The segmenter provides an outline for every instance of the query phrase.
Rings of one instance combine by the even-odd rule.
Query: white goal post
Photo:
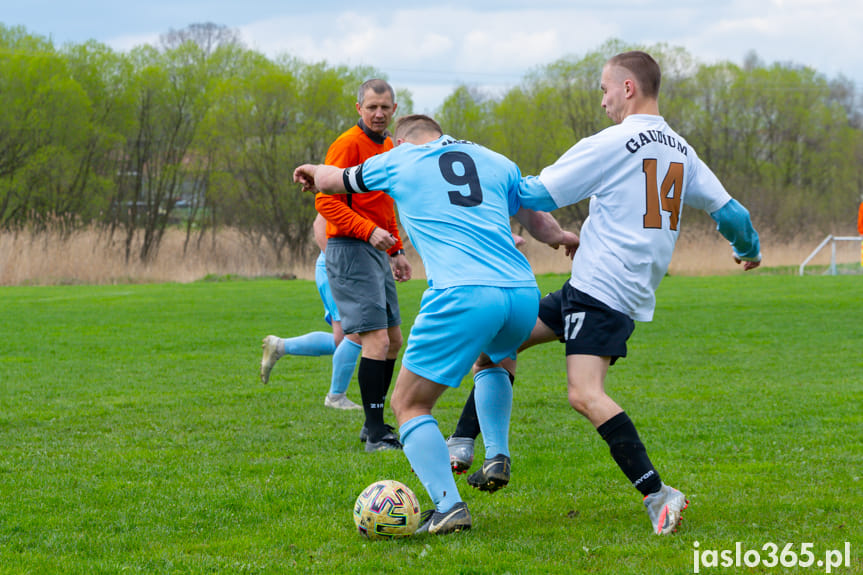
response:
[[[805,268],[808,263],[829,243],[831,247],[831,263],[824,275],[837,275],[836,248],[836,242],[843,241],[863,242],[863,236],[838,236],[828,235],[802,263],[799,268],[799,275],[802,276],[805,274]]]

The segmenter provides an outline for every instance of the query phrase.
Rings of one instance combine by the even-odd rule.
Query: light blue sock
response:
[[[454,480],[449,460],[449,452],[445,440],[438,427],[437,421],[430,415],[421,415],[406,422],[400,427],[399,432],[404,451],[414,471],[428,492],[437,510],[442,513],[448,511],[456,504],[462,501]]]
[[[499,367],[483,370],[474,376],[476,410],[485,447],[485,458],[489,459],[499,454],[510,456],[508,441],[508,437],[512,407],[513,395],[509,374],[505,369]]]
[[[335,350],[335,346],[332,333],[322,332],[311,332],[304,335],[292,338],[283,339],[284,345],[284,353],[288,355],[313,356],[332,355]]]
[[[331,386],[329,392],[331,394],[338,394],[345,393],[348,387],[356,367],[358,359],[362,350],[362,346],[345,337],[337,347],[333,355],[332,364],[332,371]]]

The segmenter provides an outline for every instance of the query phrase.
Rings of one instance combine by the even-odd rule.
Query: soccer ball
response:
[[[353,514],[355,523],[360,534],[370,539],[387,539],[411,536],[417,528],[420,520],[420,507],[416,496],[409,487],[398,481],[392,480],[383,480],[373,483],[364,489],[355,502]]]

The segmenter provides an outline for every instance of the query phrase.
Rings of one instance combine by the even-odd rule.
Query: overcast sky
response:
[[[372,66],[384,73],[395,87],[411,89],[417,112],[432,112],[458,83],[503,90],[518,83],[528,71],[566,56],[583,56],[611,38],[644,45],[660,43],[683,47],[700,62],[730,61],[741,65],[745,55],[753,49],[765,63],[788,62],[810,66],[832,79],[841,74],[854,81],[859,91],[863,90],[863,0],[531,0],[519,2],[511,0],[448,1],[348,2],[337,0],[125,0],[1,0],[0,21],[7,26],[24,26],[29,32],[51,38],[58,45],[95,39],[119,50],[157,41],[159,34],[195,23],[210,22],[238,29],[247,46],[271,56],[287,53],[308,62]]]

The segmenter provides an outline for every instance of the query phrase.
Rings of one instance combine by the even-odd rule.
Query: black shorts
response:
[[[566,343],[566,355],[591,355],[610,358],[613,365],[617,358],[626,356],[627,351],[626,342],[634,331],[635,323],[629,316],[610,307],[589,295],[573,288],[567,279],[561,289],[541,298],[538,318],[557,335],[561,342]]]

